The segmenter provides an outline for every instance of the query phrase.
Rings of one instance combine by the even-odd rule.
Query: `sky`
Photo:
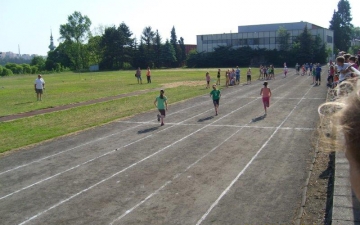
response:
[[[76,11],[89,17],[92,23],[91,30],[95,31],[97,27],[118,25],[123,22],[128,26],[134,37],[139,40],[144,28],[150,26],[154,31],[158,30],[163,42],[170,38],[171,28],[175,28],[177,39],[184,38],[185,44],[196,44],[196,35],[227,33],[236,33],[238,26],[260,24],[285,23],[305,21],[328,29],[334,11],[337,7],[339,0],[252,0],[248,1],[242,0],[223,0],[219,1],[197,0],[182,0],[178,1],[170,0],[0,0],[1,4],[0,23],[0,52],[10,52],[18,53],[18,45],[22,54],[36,54],[46,56],[49,50],[50,38],[50,32],[52,31],[55,47],[61,42],[59,33],[60,25],[67,23],[67,17]],[[351,6],[352,24],[360,27],[360,0],[348,0]]]

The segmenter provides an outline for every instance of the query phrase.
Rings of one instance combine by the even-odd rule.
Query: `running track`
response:
[[[44,143],[32,148],[16,151],[0,158],[0,224],[183,224],[292,224],[300,209],[303,190],[314,150],[312,137],[318,121],[317,108],[326,99],[326,88],[323,83],[320,87],[311,87],[311,77],[294,75],[291,71],[285,80],[279,74],[276,80],[268,82],[273,94],[267,116],[263,118],[263,108],[259,93],[263,81],[255,81],[250,85],[232,87],[223,89],[220,104],[219,116],[215,116],[211,99],[208,95],[198,97],[170,106],[164,127],[160,127],[157,121],[155,111],[142,114],[69,136]]]

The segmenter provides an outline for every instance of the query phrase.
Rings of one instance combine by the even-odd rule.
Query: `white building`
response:
[[[296,37],[301,34],[306,26],[309,32],[314,36],[318,35],[326,45],[326,49],[331,49],[332,54],[333,56],[333,31],[307,22],[297,22],[293,23],[288,23],[268,24],[258,25],[238,26],[238,33],[211,34],[209,35],[197,35],[197,52],[212,52],[217,46],[232,46],[233,48],[237,48],[247,46],[254,48],[279,49],[279,36],[278,31],[280,27],[285,28],[290,35],[289,44],[292,44]]]

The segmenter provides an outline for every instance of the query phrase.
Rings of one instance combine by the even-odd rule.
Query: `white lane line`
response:
[[[209,126],[212,127],[222,127],[241,128],[245,128],[264,129],[275,129],[278,127],[274,127],[268,126],[269,127],[259,126],[241,125],[236,125],[218,124],[213,124]],[[312,130],[316,130],[316,128],[304,127],[282,127],[279,129],[284,130],[307,130],[305,131]],[[168,125],[181,126],[203,126],[203,124],[195,123],[167,123]],[[135,124],[142,123],[143,122],[124,122],[127,123],[137,123]],[[159,124],[157,123],[150,123],[153,124]]]
[[[27,223],[35,219],[45,213],[67,202],[85,192],[103,183],[120,174],[137,165],[153,157],[169,148],[182,141],[193,135],[198,132],[208,127],[210,125],[205,125],[205,126],[187,135],[180,139],[150,155],[127,167],[98,182],[83,190],[61,201],[47,209],[41,212],[40,212],[26,220],[20,223],[20,225],[26,224]],[[230,115],[248,105],[257,100],[258,99],[254,99],[254,100],[236,109],[214,121],[211,123],[214,123]]]
[[[268,142],[272,139],[279,129],[286,121],[298,106],[302,101],[303,99],[311,89],[312,88],[311,86],[303,96],[303,98],[299,100],[299,101],[294,107],[288,115],[277,128],[266,141],[251,159],[246,165],[235,178],[228,186],[220,195],[217,199],[210,207],[207,211],[200,219],[196,224],[196,225],[200,225],[206,218],[215,206],[217,206],[219,202],[223,197],[226,193],[227,194],[230,189],[240,177],[240,176],[244,174],[244,173],[251,164],[257,157],[263,149],[267,146]]]
[[[61,175],[65,173],[73,170],[79,167],[89,163],[95,160],[103,157],[118,150],[129,146],[154,135],[155,134],[152,134],[125,145],[120,147],[114,150],[112,150],[101,155],[97,157],[72,167],[66,170],[53,175],[53,176],[48,177],[36,182],[32,184],[17,190],[4,196],[0,197],[0,200],[4,199],[13,195],[20,192],[30,188],[38,184],[40,184],[46,181]],[[167,130],[176,125],[180,125],[184,122],[198,116],[207,112],[208,111],[212,110],[214,109],[209,109],[205,111],[192,117],[186,119],[182,121],[164,129],[155,133],[156,134]],[[277,89],[286,84],[286,83],[281,85],[273,90]],[[150,122],[141,122],[144,124],[148,124]],[[209,124],[206,126],[210,126],[213,124]],[[232,101],[229,101],[225,104],[227,104]],[[102,139],[106,138],[107,137],[103,137]],[[140,126],[139,124],[138,126],[134,126],[136,127]],[[257,99],[253,100],[254,101]]]
[[[174,123],[174,125],[165,128],[153,134],[146,136],[135,141],[125,145],[113,150],[107,152],[101,155],[96,157],[63,171],[46,178],[43,179],[32,184],[12,192],[6,195],[0,197],[0,201],[11,196],[15,194],[35,186],[53,178],[57,177],[63,174],[73,170],[80,167],[81,166],[85,165],[105,156],[116,151],[127,147],[143,140],[153,136],[155,134],[166,131],[166,130],[171,128],[177,125],[181,125],[184,121],[190,120],[209,111],[213,110],[213,108],[211,108],[201,113],[197,114],[192,117],[190,117],[178,123]],[[148,124],[151,122],[140,122],[143,124]],[[103,139],[107,137],[104,137],[100,139]],[[132,129],[131,127],[127,130]],[[139,124],[138,126],[134,126],[136,127],[140,126]],[[253,100],[254,101],[257,99]],[[138,122],[133,122],[136,123]]]
[[[169,126],[153,134],[151,134],[137,140],[105,153],[101,155],[96,157],[77,165],[58,173],[51,176],[43,179],[32,184],[24,187],[6,195],[0,197],[0,201],[15,194],[30,188],[34,186],[42,183],[46,181],[61,175],[65,173],[73,170],[79,167],[87,164],[105,156],[109,155],[109,154],[124,148],[129,147],[129,146],[148,138],[153,136],[158,133],[163,132],[175,126],[175,125],[179,125],[187,120],[189,120],[198,116],[212,109],[211,109],[204,111],[205,112],[193,116],[171,126]],[[142,124],[147,124],[147,122],[146,122]],[[141,125],[136,126],[137,127]]]
[[[120,149],[125,148],[129,146],[145,139],[153,136],[155,134],[151,134],[149,135],[144,137],[128,144],[120,147],[114,150],[112,150],[101,155],[97,157],[91,159],[82,163],[72,167],[66,170],[53,175],[49,177],[43,179],[32,184],[12,192],[6,195],[0,197],[0,201],[15,194],[35,186],[36,185],[40,184],[46,181],[61,175],[65,173],[73,170],[79,167],[87,164],[95,160],[103,157]],[[208,111],[212,110],[214,109],[209,109],[205,111],[192,117],[186,119],[182,121],[155,133],[156,134],[167,130],[176,125],[180,125],[184,122],[198,116],[207,112]],[[277,89],[286,84],[286,83],[281,85],[276,88]],[[144,124],[149,124],[149,122],[141,122]],[[107,137],[103,137],[99,139],[103,139]],[[227,104],[232,101],[229,101],[225,104]],[[208,126],[212,125],[213,124],[208,124]],[[138,126],[134,126],[136,127],[140,126],[139,124]],[[131,129],[133,128],[129,128],[127,130]],[[114,135],[116,134],[111,134]]]
[[[245,127],[252,122],[252,120],[246,124],[245,125],[245,126],[238,127],[236,127],[241,129],[239,129],[228,137],[223,141],[212,149],[197,160],[193,163],[188,166],[184,171],[177,174],[163,185],[137,204],[131,208],[127,210],[120,216],[111,222],[110,225],[120,220],[129,214],[140,206],[148,200],[157,194],[166,187],[179,177],[184,174],[199,162],[209,155],[229,140],[239,132],[245,128]],[[272,104],[276,104],[279,100],[277,100]]]
[[[77,148],[85,146],[101,140],[106,139],[110,137],[129,130],[134,129],[137,127],[141,126],[141,123],[140,125],[134,126],[118,132],[113,133],[109,135],[84,143],[69,149],[62,151],[56,153],[39,159],[13,168],[7,170],[2,172],[0,172],[0,176],[9,172],[37,163],[52,157],[54,157],[73,150],[77,149]],[[206,104],[208,104],[208,102],[204,102],[188,107],[184,108],[175,112],[169,113],[168,116],[173,115],[192,108],[200,106]],[[236,89],[235,91],[228,93],[223,97],[242,91],[242,89]],[[151,121],[155,121],[156,120],[150,120],[150,121],[140,122],[144,124],[148,123],[151,124]]]

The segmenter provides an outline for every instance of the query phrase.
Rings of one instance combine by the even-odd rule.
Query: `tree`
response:
[[[360,39],[360,27],[353,27],[352,30],[352,34],[351,39]]]
[[[181,52],[181,58],[179,60],[181,64],[181,66],[184,66],[186,58],[186,52],[185,47],[184,40],[181,36],[179,41],[178,41]]]
[[[305,63],[313,60],[313,41],[312,37],[307,28],[307,26],[305,26],[303,31],[297,38],[296,42],[298,42],[300,47],[299,50],[296,55],[299,61],[300,64]]]
[[[60,39],[67,41],[68,49],[67,53],[74,63],[76,71],[82,69],[88,65],[88,62],[85,61],[88,56],[87,52],[83,46],[83,42],[87,39],[90,33],[90,29],[91,23],[90,19],[86,16],[82,16],[81,12],[75,11],[73,14],[68,16],[68,23],[60,25]]]
[[[36,56],[32,58],[30,65],[33,66],[37,66],[38,70],[43,71],[45,68],[45,62],[46,60],[41,56]]]
[[[154,43],[154,47],[155,65],[157,67],[161,67],[161,57],[162,39],[157,29],[156,31]]]
[[[173,66],[177,66],[178,65],[177,63],[181,57],[181,51],[178,45],[177,41],[177,37],[175,29],[175,28],[173,25],[171,32],[170,44],[172,45],[175,52],[175,61],[173,62]]]
[[[290,37],[290,33],[288,33],[286,29],[284,27],[280,26],[278,30],[278,36],[279,50],[282,51],[288,51],[290,47],[289,41]]]
[[[330,22],[330,27],[328,28],[334,31],[334,42],[335,50],[338,51],[346,51],[349,49],[352,32],[353,25],[351,23],[352,19],[350,9],[351,11],[350,3],[346,0],[340,0],[338,3],[338,11],[334,11],[332,19]]]
[[[172,44],[167,40],[164,46],[162,48],[162,61],[166,67],[171,67],[176,60],[175,51]]]
[[[117,29],[115,26],[106,28],[103,36],[101,37],[100,46],[103,50],[103,55],[101,63],[101,68],[108,69],[118,69],[123,68],[123,64],[126,62],[130,62],[132,58],[132,53],[134,45],[133,43],[133,39],[131,39],[132,33],[128,27],[125,23],[121,23]]]

